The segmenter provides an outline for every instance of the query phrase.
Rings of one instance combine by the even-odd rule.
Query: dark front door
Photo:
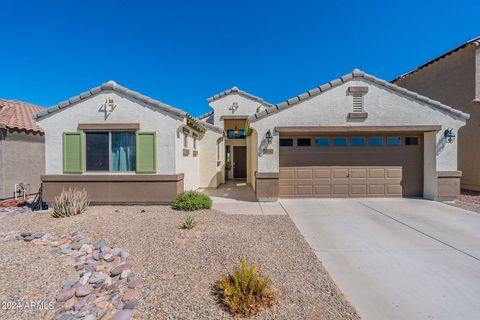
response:
[[[233,177],[239,179],[237,178],[241,178],[245,179],[246,177],[246,147],[244,146],[234,146],[234,150],[233,154],[234,160]]]

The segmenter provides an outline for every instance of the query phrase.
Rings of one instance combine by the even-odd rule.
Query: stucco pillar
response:
[[[432,200],[436,199],[438,185],[437,180],[436,155],[436,132],[425,132],[424,135],[424,198]]]

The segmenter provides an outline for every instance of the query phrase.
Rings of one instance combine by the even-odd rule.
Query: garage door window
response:
[[[391,136],[387,137],[387,145],[401,145],[401,138],[397,136]]]
[[[372,146],[380,146],[384,144],[384,140],[383,137],[369,137],[369,145]]]
[[[293,145],[293,139],[280,139],[280,146],[283,147],[292,147]]]
[[[315,146],[320,147],[326,147],[330,145],[330,142],[328,137],[317,137],[319,138],[315,138]]]
[[[302,147],[307,146],[311,146],[311,139],[309,138],[301,138],[297,139],[297,146]]]
[[[354,146],[365,146],[366,142],[366,141],[365,137],[352,137],[351,140],[351,145]]]
[[[336,146],[347,146],[347,138],[345,137],[334,137],[333,140],[333,145]]]
[[[408,145],[417,145],[419,144],[419,140],[418,137],[406,137],[405,140],[405,144]]]

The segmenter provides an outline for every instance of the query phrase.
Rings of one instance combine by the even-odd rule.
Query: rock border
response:
[[[10,231],[0,228],[0,242],[13,241],[20,241],[56,248],[51,252],[56,255],[61,255],[65,257],[64,263],[73,268],[72,272],[63,282],[62,287],[58,292],[54,307],[56,320],[71,320],[75,319],[94,320],[100,319],[127,320],[131,318],[139,302],[139,294],[137,289],[141,288],[141,284],[136,278],[131,269],[131,264],[128,260],[130,256],[128,252],[118,247],[110,247],[102,240],[92,243],[84,234],[77,232],[59,237],[48,233],[38,232],[33,233],[29,232]]]

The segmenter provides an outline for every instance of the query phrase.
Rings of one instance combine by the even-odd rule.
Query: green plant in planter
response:
[[[226,275],[219,280],[217,284],[222,301],[226,308],[233,314],[247,317],[256,315],[260,311],[266,308],[271,307],[276,303],[276,294],[270,285],[270,279],[266,276],[259,275],[257,265],[253,262],[250,266],[245,259],[242,259],[240,266],[236,267],[232,274]]]
[[[81,190],[73,189],[69,188],[68,190],[62,190],[61,194],[54,198],[53,209],[52,216],[56,218],[68,217],[80,214],[87,210],[90,202],[88,198],[88,194],[85,190]]]
[[[176,198],[172,204],[172,208],[176,210],[186,211],[190,211],[206,209],[210,209],[212,205],[212,200],[206,195],[199,192],[193,191],[186,191],[178,194]]]
[[[191,229],[195,226],[197,222],[195,217],[191,216],[186,216],[182,223],[182,228],[190,230]]]

